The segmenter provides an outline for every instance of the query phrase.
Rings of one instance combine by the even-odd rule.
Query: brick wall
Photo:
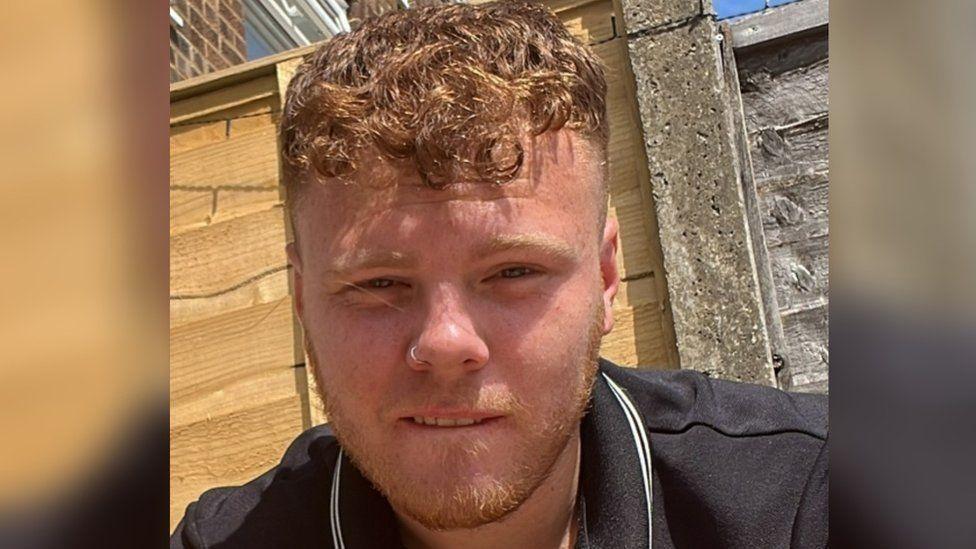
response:
[[[182,27],[170,19],[170,81],[174,82],[239,64],[246,60],[246,45],[244,37],[243,6],[241,0],[172,0],[169,5],[183,20]]]

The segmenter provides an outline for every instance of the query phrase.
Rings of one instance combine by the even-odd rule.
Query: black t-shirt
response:
[[[826,547],[827,543],[827,399],[821,395],[793,394],[766,387],[710,379],[695,371],[627,370],[602,360],[589,409],[581,424],[580,495],[583,509],[577,548],[640,548],[657,547]],[[328,426],[318,426],[303,433],[291,445],[278,466],[243,486],[209,490],[188,507],[171,540],[171,547],[215,548],[220,547],[401,547],[393,510],[345,456]]]

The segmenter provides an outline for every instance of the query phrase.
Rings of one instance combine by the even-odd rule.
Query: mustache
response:
[[[510,391],[502,387],[488,386],[474,388],[469,386],[450,388],[429,388],[427,394],[419,394],[414,390],[400,399],[389,409],[403,411],[429,408],[438,409],[461,409],[483,411],[507,415],[516,415],[526,410],[525,404]]]
[[[452,387],[438,387],[410,388],[397,398],[390,399],[394,402],[383,411],[385,415],[412,410],[430,408],[462,409],[491,412],[501,415],[519,415],[527,409],[523,401],[506,388],[491,385],[476,387],[466,384]],[[317,391],[322,397],[323,410],[329,418],[335,415],[335,406],[334,399],[341,399],[342,395],[333,395],[333,398],[328,398],[319,376],[317,355],[310,339],[306,333],[303,339],[303,346],[314,376]]]

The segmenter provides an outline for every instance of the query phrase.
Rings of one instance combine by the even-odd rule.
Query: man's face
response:
[[[357,184],[308,183],[295,222],[300,249],[290,251],[296,274],[296,296],[311,360],[333,426],[346,452],[397,510],[432,528],[472,527],[496,520],[515,509],[535,490],[574,437],[593,380],[600,337],[612,328],[611,303],[617,287],[615,221],[598,228],[603,196],[598,183],[602,173],[598,159],[575,133],[563,131],[528,141],[521,177],[506,185],[457,184],[440,191],[421,186],[416,175],[382,162],[359,174]]]

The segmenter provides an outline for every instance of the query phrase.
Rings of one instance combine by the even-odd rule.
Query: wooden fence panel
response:
[[[828,249],[829,183],[828,147],[828,31],[823,28],[783,38],[767,45],[755,44],[736,52],[742,102],[762,219],[786,346],[786,364],[778,376],[782,388],[800,391],[826,392],[828,384],[828,305],[829,283]]]
[[[187,504],[210,487],[243,483],[274,465],[290,441],[309,425],[308,398],[298,324],[294,317],[285,249],[287,226],[279,186],[276,131],[280,113],[277,80],[273,73],[223,87],[209,80],[203,94],[183,89],[171,107],[170,251],[171,373],[171,527],[175,527]]]

